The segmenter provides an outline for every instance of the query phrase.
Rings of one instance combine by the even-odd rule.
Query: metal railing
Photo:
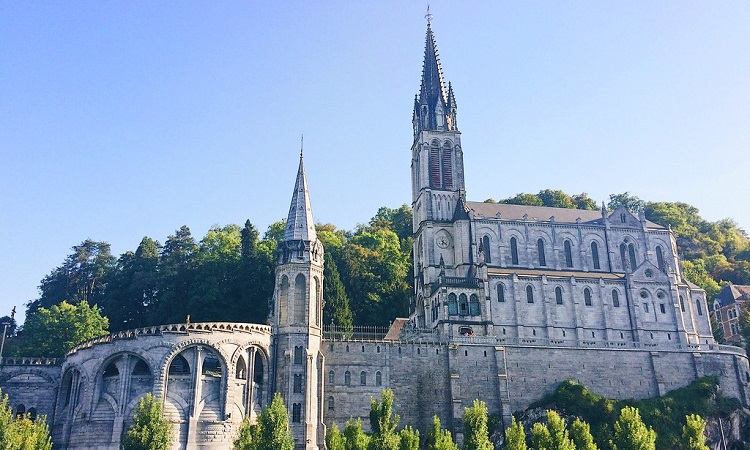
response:
[[[61,360],[57,358],[31,357],[2,357],[0,360],[0,365],[15,366],[25,366],[29,365],[40,366],[49,366],[61,364]]]
[[[383,340],[388,332],[389,327],[377,326],[356,326],[348,327],[330,324],[332,325],[324,325],[323,330],[323,335],[324,339],[336,341],[378,341]]]

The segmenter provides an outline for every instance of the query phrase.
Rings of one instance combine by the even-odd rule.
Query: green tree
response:
[[[344,430],[344,434],[346,446],[346,450],[367,450],[369,444],[370,438],[363,430],[361,420],[362,419],[358,418],[355,420],[352,419],[347,422]]]
[[[710,320],[712,331],[713,337],[718,343],[723,344],[725,339],[723,327],[721,323],[717,321],[713,316]]]
[[[108,271],[114,267],[115,259],[110,252],[110,244],[87,239],[79,245],[72,247],[73,253],[67,257],[61,266],[55,269],[41,281],[39,288],[41,294],[40,298],[29,303],[27,309],[27,315],[42,307],[48,308],[64,301],[75,304],[81,301],[95,302],[103,291],[105,287],[105,277]]]
[[[518,205],[537,206],[544,206],[543,202],[537,195],[525,193],[520,193],[516,195],[516,196],[501,200],[497,203],[514,204]]]
[[[632,212],[640,210],[645,206],[645,202],[636,196],[632,195],[628,192],[620,194],[611,194],[609,197],[609,201],[607,207],[610,211],[618,208],[619,206],[623,206],[627,209]]]
[[[438,417],[434,415],[432,425],[428,432],[426,440],[426,450],[458,450],[458,446],[454,442],[452,438],[450,430],[445,430],[441,428],[441,423]]]
[[[540,191],[537,195],[542,201],[544,206],[552,207],[567,208],[571,209],[576,208],[572,198],[567,194],[560,190],[554,190],[546,189]]]
[[[287,410],[279,393],[275,393],[273,398],[272,403],[262,411],[258,419],[258,444],[255,450],[294,450],[294,440],[289,427],[289,419]]]
[[[68,349],[86,340],[107,334],[108,319],[102,316],[97,306],[89,307],[87,301],[83,300],[75,306],[64,301],[58,305],[54,305],[50,308],[41,308],[27,317],[24,326],[24,342],[21,351],[30,354],[51,357],[62,357]]]
[[[532,440],[534,448],[538,450],[546,449],[547,450],[577,450],[569,436],[565,421],[554,409],[547,412],[547,424],[545,425],[539,422],[535,423],[532,429]]]
[[[696,414],[686,415],[686,423],[682,429],[682,435],[681,450],[709,450],[709,448],[706,444],[705,430],[706,422],[702,417]]]
[[[577,418],[570,424],[570,437],[574,444],[577,450],[598,450],[598,448],[591,433],[590,426],[589,424]]]
[[[400,443],[399,450],[419,450],[420,439],[419,435],[419,431],[409,426],[407,426],[399,432]]]
[[[238,435],[233,442],[232,450],[255,450],[258,443],[258,425],[251,423],[250,418],[246,417],[242,422],[238,431]]]
[[[194,289],[195,269],[195,257],[198,248],[188,226],[182,226],[166,239],[160,259],[160,291],[157,305],[151,319],[152,323],[160,324],[165,323],[175,323],[184,321],[188,313],[186,299],[190,298]]]
[[[485,403],[475,398],[472,407],[464,408],[463,424],[464,422],[464,450],[493,450],[493,446],[489,439],[488,420],[488,411]]]
[[[346,450],[346,443],[345,438],[340,431],[336,423],[333,423],[331,427],[328,430],[325,437],[326,447],[327,450]]]
[[[8,405],[8,397],[0,392],[0,449],[5,450],[51,450],[52,444],[47,423],[46,418],[42,416],[33,421],[27,415],[22,417],[14,418],[12,410]]]
[[[368,446],[368,450],[398,450],[400,442],[399,436],[395,431],[401,417],[393,414],[393,407],[394,393],[389,389],[382,390],[380,402],[371,397],[370,422],[372,433],[370,441]]]
[[[682,260],[683,269],[683,273],[685,277],[706,291],[708,298],[713,298],[720,292],[721,286],[711,276],[707,271],[705,261],[700,259],[693,261]]]
[[[149,393],[139,400],[134,416],[134,424],[128,429],[123,438],[122,445],[123,450],[167,450],[170,448],[172,439],[172,424],[163,416],[163,406],[161,401],[156,399],[151,393]]]
[[[527,450],[526,439],[526,434],[523,425],[515,420],[515,418],[511,418],[511,426],[505,431],[505,441],[504,450]]]
[[[334,259],[326,260],[324,271],[324,295],[325,303],[323,311],[324,324],[334,324],[346,331],[352,331],[353,319],[348,296],[342,283],[336,263]]]
[[[573,195],[572,194],[571,199],[576,209],[591,210],[598,210],[599,207],[596,201],[588,196],[588,194],[584,192],[584,193]]]
[[[614,450],[655,450],[656,433],[651,427],[647,428],[643,422],[637,408],[631,407],[624,407],[621,411],[618,419],[614,425],[614,436],[610,444]]]
[[[247,220],[241,231],[241,253],[238,280],[240,301],[234,307],[234,316],[255,323],[264,323],[268,314],[268,303],[273,294],[274,284],[274,274],[275,260],[262,250],[260,246],[258,230]]]

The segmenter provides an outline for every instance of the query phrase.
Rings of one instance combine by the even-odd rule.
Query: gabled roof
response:
[[[317,236],[314,224],[307,183],[305,174],[302,154],[300,154],[300,159],[297,177],[289,211],[287,221],[284,237],[285,241],[301,240],[304,241],[313,241],[317,240]]]
[[[736,302],[739,300],[745,300],[750,299],[750,285],[728,285],[723,288],[717,296],[716,299],[720,303],[722,307]]]
[[[500,218],[506,220],[526,220],[548,222],[552,222],[551,218],[554,217],[554,222],[567,223],[575,223],[580,218],[580,223],[599,224],[603,224],[602,215],[601,211],[597,210],[587,210],[538,206],[518,205],[497,203],[471,202],[467,201],[466,206],[475,213],[475,218],[483,218],[493,219]],[[660,225],[647,220],[647,226],[650,228],[665,229]]]

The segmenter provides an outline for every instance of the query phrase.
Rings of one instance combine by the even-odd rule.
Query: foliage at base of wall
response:
[[[664,396],[637,401],[631,400],[613,400],[597,395],[581,385],[571,380],[561,383],[552,394],[534,403],[525,411],[515,414],[519,421],[529,426],[539,414],[540,409],[557,411],[563,416],[580,418],[590,424],[592,433],[599,448],[609,449],[609,442],[614,438],[614,425],[623,407],[636,407],[639,411],[644,423],[654,429],[657,434],[656,447],[663,450],[680,448],[682,428],[688,415],[697,414],[708,418],[727,417],[741,410],[741,404],[738,399],[725,397],[720,392],[717,377],[706,377],[692,383],[686,387],[671,391]],[[744,430],[747,434],[750,430]]]
[[[8,405],[8,397],[0,392],[0,424],[0,450],[24,450],[28,449],[43,450],[52,450],[52,444],[48,426],[44,416],[38,417],[32,421],[28,415],[14,416],[12,409]]]

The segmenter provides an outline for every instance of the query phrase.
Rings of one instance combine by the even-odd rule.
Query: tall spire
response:
[[[300,153],[300,161],[295,185],[288,216],[284,237],[284,241],[315,241],[317,237],[313,218],[303,160],[302,147]]]
[[[428,9],[426,17],[427,21],[423,67],[420,89],[416,99],[413,118],[415,134],[423,130],[446,131],[457,131],[455,100],[452,89],[447,90],[442,71],[440,60],[432,27],[432,15]]]

